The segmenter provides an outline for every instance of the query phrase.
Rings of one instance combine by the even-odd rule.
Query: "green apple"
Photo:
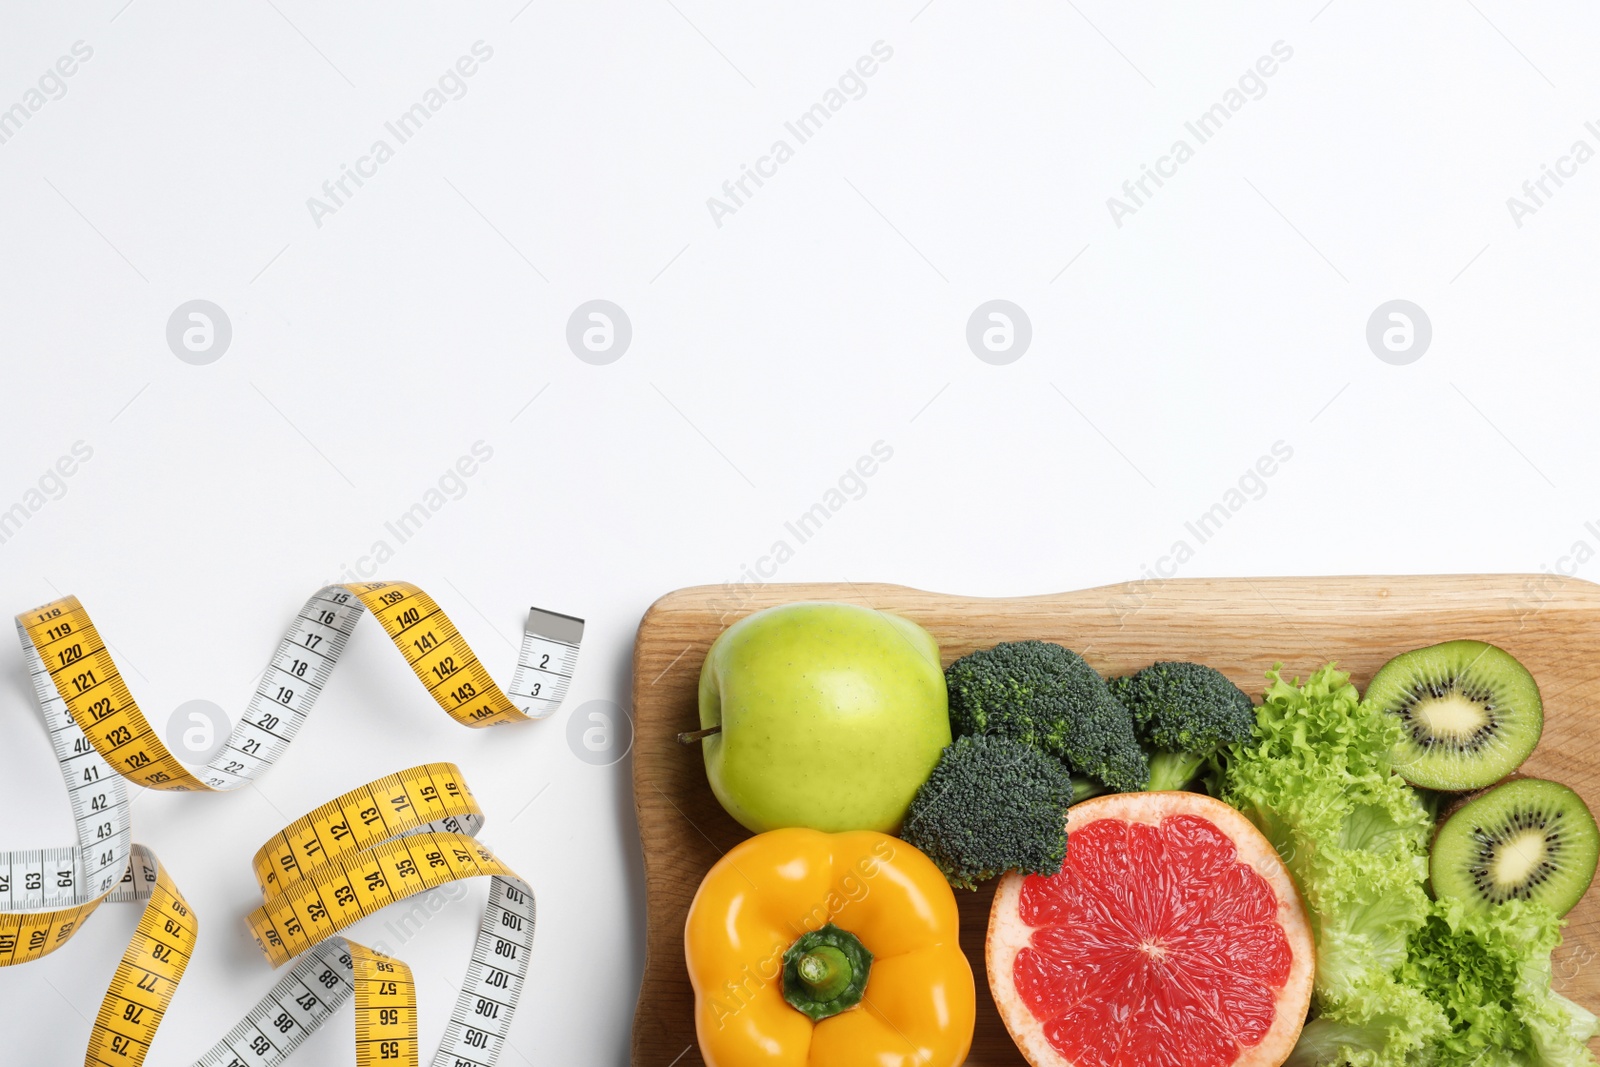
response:
[[[757,833],[785,827],[804,827],[830,832],[853,830],[897,831],[911,800],[951,741],[947,693],[936,640],[925,629],[903,618],[859,606],[835,603],[796,603],[760,611],[733,624],[718,637],[707,654],[699,681],[700,724],[710,734],[701,742],[709,781],[720,803],[738,822]]]

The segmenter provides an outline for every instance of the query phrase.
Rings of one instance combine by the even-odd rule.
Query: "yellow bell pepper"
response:
[[[696,999],[696,1028],[707,1067],[952,1067],[964,1061],[970,1048],[976,1011],[972,969],[959,946],[957,905],[945,877],[924,854],[901,840],[871,830],[833,834],[798,828],[776,830],[750,838],[729,851],[706,875],[692,903],[685,929],[685,956]]]

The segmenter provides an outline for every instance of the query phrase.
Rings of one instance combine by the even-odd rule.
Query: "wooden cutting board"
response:
[[[1160,659],[1191,660],[1214,666],[1259,700],[1263,673],[1276,663],[1301,677],[1334,660],[1363,688],[1377,668],[1398,652],[1450,639],[1474,638],[1500,645],[1526,664],[1542,689],[1546,719],[1542,742],[1523,770],[1570,784],[1600,813],[1600,585],[1542,575],[1199,579],[1133,583],[1057,595],[1004,599],[959,597],[886,585],[816,584],[689,588],[666,595],[640,621],[633,668],[635,794],[647,894],[647,959],[632,1035],[632,1062],[639,1067],[690,1067],[701,1063],[693,1022],[693,997],[684,966],[682,935],[687,910],[701,878],[720,855],[749,834],[723,811],[708,787],[699,750],[677,744],[676,733],[698,727],[697,682],[704,655],[721,630],[747,613],[803,599],[849,602],[901,614],[929,629],[939,641],[945,662],[1003,640],[1053,640],[1079,651],[1101,673],[1125,673]],[[1023,1065],[990,999],[982,954],[993,883],[977,892],[959,892],[963,946],[978,978],[978,1018],[969,1065]],[[1600,890],[1595,890],[1570,914],[1565,943],[1555,956],[1555,988],[1593,1010],[1600,1010],[1600,968],[1588,965],[1600,955]]]

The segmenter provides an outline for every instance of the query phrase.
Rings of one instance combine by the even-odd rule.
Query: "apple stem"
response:
[[[708,728],[687,732],[682,732],[677,735],[677,740],[680,744],[687,745],[696,743],[707,737],[720,733],[722,728],[720,724]]]

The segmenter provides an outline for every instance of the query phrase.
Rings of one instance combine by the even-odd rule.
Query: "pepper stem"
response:
[[[852,977],[852,968],[849,960],[842,951],[831,946],[821,946],[800,957],[797,964],[798,976],[814,999],[826,1001],[835,998],[847,988]]]
[[[862,1000],[873,957],[856,936],[831,924],[803,935],[784,953],[783,990],[785,1001],[816,1022],[854,1007]]]

